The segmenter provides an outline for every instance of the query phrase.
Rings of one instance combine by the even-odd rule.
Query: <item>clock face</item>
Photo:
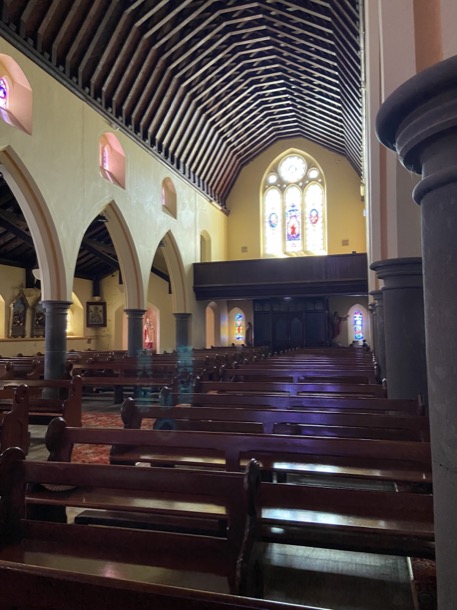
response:
[[[307,167],[306,161],[301,157],[297,155],[288,155],[280,164],[278,170],[280,175],[282,179],[289,183],[298,181],[302,179],[306,173]]]

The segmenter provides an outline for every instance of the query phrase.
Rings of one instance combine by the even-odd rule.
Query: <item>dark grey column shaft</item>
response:
[[[175,313],[176,327],[176,348],[179,352],[179,348],[190,347],[189,340],[189,324],[191,313]]]
[[[396,151],[402,163],[410,170],[422,175],[422,180],[414,190],[414,199],[421,205],[422,221],[422,245],[429,398],[433,469],[433,487],[438,597],[437,607],[441,610],[455,609],[457,594],[457,581],[455,568],[457,497],[457,314],[457,77],[457,55],[437,64],[413,77],[393,93],[382,106],[377,119],[377,131],[382,143]]]
[[[376,361],[379,368],[379,373],[380,381],[386,378],[386,363],[385,340],[384,317],[383,293],[380,289],[376,291],[371,291],[370,294],[375,299],[374,306],[375,336],[375,351]]]
[[[427,403],[427,374],[425,350],[425,336],[422,261],[419,257],[386,260],[374,262],[370,266],[376,273],[378,278],[385,282],[382,289],[384,317],[385,358],[388,398],[415,399],[420,394],[424,402]]]
[[[47,379],[60,379],[64,377],[67,349],[67,341],[66,337],[67,321],[67,315],[71,302],[65,301],[59,301],[47,300],[42,302],[46,314],[45,329],[45,348],[44,377]]]
[[[128,315],[128,356],[138,356],[143,349],[143,318],[146,310],[142,309],[125,309],[125,313]]]

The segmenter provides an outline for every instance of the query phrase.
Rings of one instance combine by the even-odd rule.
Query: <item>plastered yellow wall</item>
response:
[[[201,336],[201,307],[194,299],[192,265],[200,260],[200,233],[205,230],[211,238],[211,260],[225,260],[228,252],[227,241],[228,217],[195,188],[163,163],[133,141],[129,135],[113,128],[108,121],[4,40],[0,38],[0,52],[12,57],[22,69],[31,86],[33,95],[33,127],[31,135],[0,121],[0,150],[13,152],[24,168],[29,182],[39,194],[52,225],[54,253],[45,253],[39,265],[47,266],[46,256],[53,256],[64,271],[65,281],[59,289],[52,287],[44,298],[70,300],[73,289],[75,263],[84,233],[94,217],[108,206],[112,207],[129,236],[128,245],[133,251],[134,269],[124,274],[124,292],[107,291],[110,300],[123,300],[123,307],[143,308],[147,306],[152,261],[159,242],[167,233],[173,236],[179,273],[176,284],[181,292],[179,302],[184,311],[191,314],[191,333],[197,338]],[[126,159],[126,188],[122,189],[102,178],[99,172],[99,138],[106,132],[114,133],[122,146]],[[161,185],[165,178],[171,178],[177,194],[177,220],[162,211]],[[107,329],[84,329],[84,336],[98,343],[97,348],[102,348],[106,342],[118,342],[117,325],[108,318]],[[91,295],[89,288],[79,285],[74,288],[83,305]],[[117,254],[122,263],[127,252],[127,241],[118,240]],[[31,226],[36,248],[40,246],[40,233]],[[170,336],[165,342],[173,344]],[[136,287],[131,281],[135,275]]]
[[[230,210],[228,233],[228,256],[230,260],[251,259],[261,258],[261,229],[260,196],[264,175],[270,164],[289,149],[300,150],[314,157],[324,173],[327,187],[327,230],[329,254],[347,254],[353,251],[366,253],[366,226],[364,214],[364,204],[361,200],[360,187],[360,178],[345,158],[305,139],[298,138],[278,142],[265,151],[243,169],[235,183],[228,199],[228,206]],[[349,240],[348,245],[342,245],[343,240]]]

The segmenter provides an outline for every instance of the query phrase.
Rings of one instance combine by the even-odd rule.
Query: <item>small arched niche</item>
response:
[[[207,231],[203,230],[200,234],[200,262],[211,262],[212,258],[211,247],[211,237]]]
[[[107,132],[100,137],[99,144],[99,164],[100,174],[108,181],[124,189],[125,189],[125,180],[126,176],[125,165],[125,154],[119,141],[114,134]]]
[[[163,211],[167,213],[176,219],[177,217],[177,196],[175,187],[171,179],[167,177],[163,180],[162,185],[162,207]]]
[[[24,73],[18,64],[10,57],[0,53],[0,116],[4,122],[29,134],[32,134],[32,89]]]

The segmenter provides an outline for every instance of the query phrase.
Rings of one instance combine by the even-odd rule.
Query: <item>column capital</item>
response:
[[[64,311],[66,314],[68,310],[72,303],[71,301],[51,300],[43,300],[41,302],[43,306],[46,310],[53,310],[57,312],[59,310]]]
[[[143,309],[139,309],[133,308],[131,309],[125,309],[124,312],[131,318],[139,318],[143,317],[147,310]]]
[[[174,317],[177,319],[183,319],[181,320],[188,319],[191,315],[191,313],[173,313]]]
[[[378,278],[384,281],[383,291],[393,288],[400,288],[404,287],[413,288],[423,288],[423,282],[422,259],[419,257],[411,257],[407,258],[403,258],[387,259],[374,262],[370,265],[370,269],[374,270]]]
[[[437,189],[457,182],[457,166],[454,161],[457,156],[457,55],[438,63],[419,73],[404,83],[385,100],[378,113],[376,123],[376,131],[379,139],[387,147],[395,150],[402,164],[408,169],[422,175],[422,180],[414,190],[413,195],[416,202],[420,204],[427,194]]]

